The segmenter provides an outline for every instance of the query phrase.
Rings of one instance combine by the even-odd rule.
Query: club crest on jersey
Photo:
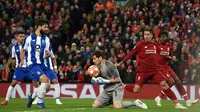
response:
[[[44,44],[45,42],[46,41],[42,39],[42,43]]]
[[[40,75],[42,73],[39,71],[37,71],[37,74]]]

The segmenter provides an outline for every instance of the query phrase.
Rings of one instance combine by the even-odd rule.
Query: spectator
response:
[[[193,69],[192,72],[191,79],[191,83],[193,83],[194,84],[199,82],[199,78],[198,80],[199,77],[198,77],[196,69]]]
[[[184,72],[183,82],[184,84],[188,84],[190,82],[190,78],[188,77],[190,77],[188,69],[185,69]]]

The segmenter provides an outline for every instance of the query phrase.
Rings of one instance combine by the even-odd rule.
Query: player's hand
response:
[[[170,56],[165,56],[165,58],[172,60],[172,57]]]
[[[91,83],[96,84],[97,84],[97,78],[93,77],[91,80]]]
[[[51,51],[47,50],[45,50],[46,57],[50,57],[51,55]]]
[[[19,64],[19,68],[23,68],[22,67],[24,63],[24,61],[21,61]]]
[[[117,67],[121,66],[122,62],[118,63],[116,63],[115,66]]]
[[[57,75],[58,74],[58,70],[56,69],[54,69],[54,71]]]
[[[105,79],[101,77],[97,77],[97,84],[101,84],[110,83],[110,80]]]

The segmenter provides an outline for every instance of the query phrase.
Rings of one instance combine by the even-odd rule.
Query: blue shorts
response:
[[[12,80],[22,81],[26,76],[27,78],[31,79],[31,74],[30,76],[29,68],[15,68],[14,74]]]
[[[49,70],[45,71],[45,72],[50,81],[54,80],[52,79],[57,79],[58,81],[58,78],[55,72],[53,72],[55,71],[49,68],[47,69]]]
[[[45,71],[48,69],[44,67],[46,66],[39,64],[36,65],[31,65],[29,66],[30,72],[30,73],[32,76],[32,80],[36,82],[39,81],[41,75],[45,74]]]

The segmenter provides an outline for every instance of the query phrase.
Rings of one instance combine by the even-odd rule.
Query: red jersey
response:
[[[157,72],[156,54],[156,43],[150,42],[146,42],[142,40],[140,41],[139,41],[133,49],[126,55],[122,61],[123,62],[127,61],[129,59],[135,54],[137,54],[137,73],[153,73]]]
[[[157,59],[156,57],[158,66],[163,67],[168,66],[168,61],[167,56],[170,56],[171,55],[170,51],[171,53],[171,48],[172,48],[171,44],[167,43],[164,45],[160,43],[157,43]]]

